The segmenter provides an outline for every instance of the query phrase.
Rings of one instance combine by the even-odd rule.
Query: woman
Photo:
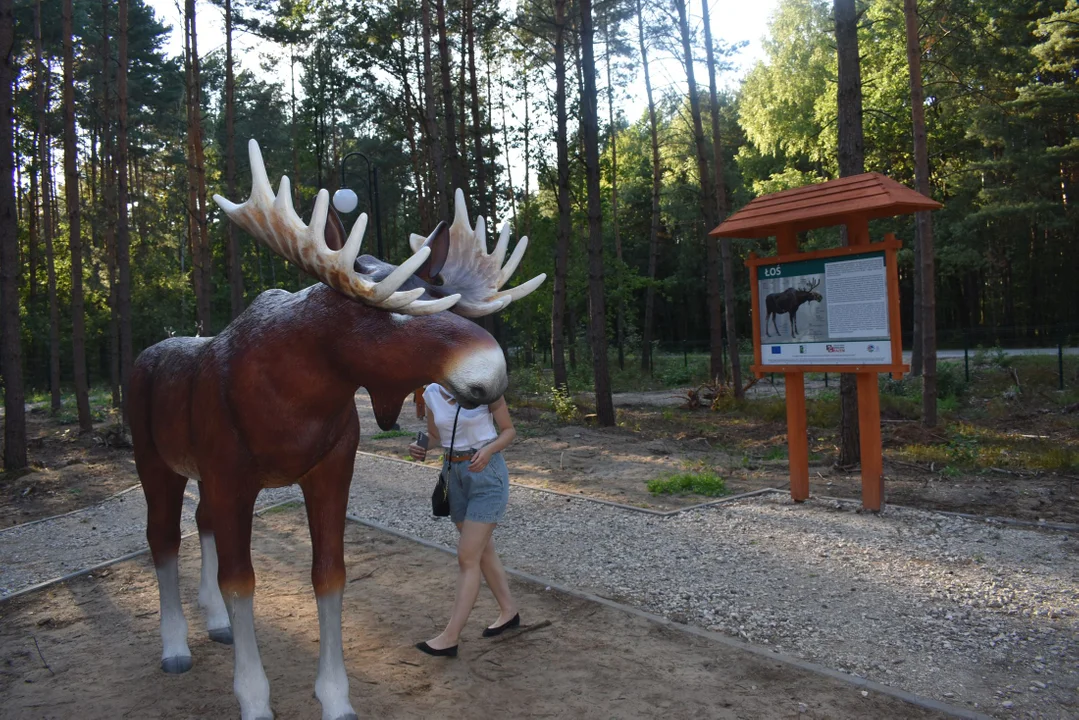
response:
[[[447,453],[453,440],[453,448],[448,460],[447,479],[449,490],[450,516],[459,531],[458,554],[459,573],[455,600],[449,622],[441,634],[425,642],[417,643],[416,647],[429,655],[452,657],[457,655],[459,636],[478,597],[481,573],[499,604],[500,614],[496,622],[483,631],[483,637],[492,637],[521,624],[516,604],[511,595],[506,574],[494,548],[492,533],[504,515],[508,501],[508,472],[500,451],[512,443],[516,434],[503,397],[491,404],[473,409],[461,408],[450,394],[438,384],[430,384],[422,395],[427,408],[427,424],[430,441],[439,442]],[[421,461],[426,458],[427,450],[414,442],[409,448],[412,458]],[[456,434],[453,429],[456,417]]]

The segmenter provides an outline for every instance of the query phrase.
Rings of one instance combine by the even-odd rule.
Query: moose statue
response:
[[[162,670],[178,674],[193,667],[178,584],[181,509],[187,480],[196,479],[201,494],[196,513],[202,556],[199,603],[205,611],[210,639],[234,645],[234,690],[244,720],[272,718],[269,687],[256,642],[253,612],[254,577],[250,547],[254,503],[260,489],[299,484],[304,495],[313,550],[312,577],[319,619],[319,661],[315,689],[324,720],[355,719],[343,657],[341,621],[344,575],[343,532],[360,428],[353,395],[363,386],[370,394],[378,425],[385,430],[395,423],[407,394],[425,383],[438,382],[466,408],[492,403],[504,393],[508,382],[503,352],[490,334],[469,319],[491,314],[534,291],[546,278],[542,274],[512,289],[500,290],[523,258],[528,238],[522,238],[503,267],[511,229],[505,224],[493,252],[488,253],[484,218],[471,228],[462,191],[456,190],[454,222],[440,224],[430,236],[411,235],[412,255],[398,267],[359,253],[368,218],[361,214],[346,240],[340,220],[331,214],[327,190],[319,191],[308,226],[293,209],[289,179],[283,176],[275,198],[256,141],[249,143],[252,196],[240,206],[215,195],[214,199],[233,222],[320,282],[297,293],[269,289],[216,337],[169,338],[141,352],[132,371],[128,403],[137,469],[147,502],[147,535],[159,585]]]
[[[771,320],[777,336],[780,334],[776,321],[776,314],[789,314],[792,338],[797,336],[797,310],[805,303],[811,301],[822,302],[822,296],[814,290],[820,285],[821,280],[819,278],[815,281],[811,281],[801,289],[789,288],[778,293],[773,293],[766,296],[766,315],[765,328],[766,336],[771,337],[768,327],[768,321]]]

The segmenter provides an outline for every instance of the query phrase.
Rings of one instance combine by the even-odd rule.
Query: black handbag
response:
[[[454,421],[453,430],[451,434],[451,445],[449,451],[445,456],[444,463],[431,497],[432,509],[432,515],[439,517],[447,517],[450,513],[450,508],[447,473],[449,468],[449,459],[452,455],[458,416],[460,411],[460,406],[458,406]]]

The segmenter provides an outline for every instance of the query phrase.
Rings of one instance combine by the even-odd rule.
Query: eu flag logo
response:
[[[781,346],[771,346],[771,354],[772,354],[776,355],[781,354]]]

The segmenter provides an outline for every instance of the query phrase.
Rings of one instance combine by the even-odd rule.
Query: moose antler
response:
[[[474,231],[469,221],[463,191],[457,188],[455,195],[455,218],[449,229],[450,236],[448,253],[439,275],[442,280],[442,291],[459,294],[461,298],[453,308],[454,312],[463,316],[475,318],[491,314],[528,295],[543,283],[547,275],[543,273],[522,284],[504,291],[500,290],[516,270],[528,246],[527,236],[520,239],[509,259],[503,266],[510,235],[509,223],[503,223],[498,241],[493,251],[487,252],[485,219],[479,215]],[[428,238],[413,233],[410,237],[411,248],[418,253]]]
[[[807,285],[804,291],[810,292],[814,291],[821,283],[821,279],[817,278],[815,281],[811,280],[807,280]]]
[[[429,247],[421,247],[407,260],[377,283],[370,276],[356,272],[354,266],[359,253],[367,223],[367,215],[361,213],[341,250],[331,250],[324,240],[329,207],[329,195],[326,189],[319,190],[309,225],[305,225],[293,208],[289,177],[282,176],[277,197],[273,195],[260,150],[256,140],[249,141],[252,188],[250,198],[239,206],[215,194],[214,200],[232,220],[275,252],[344,295],[378,308],[410,315],[429,315],[448,309],[461,299],[461,295],[451,294],[436,300],[419,300],[426,290],[419,288],[398,292],[398,288],[426,261],[431,251]]]

